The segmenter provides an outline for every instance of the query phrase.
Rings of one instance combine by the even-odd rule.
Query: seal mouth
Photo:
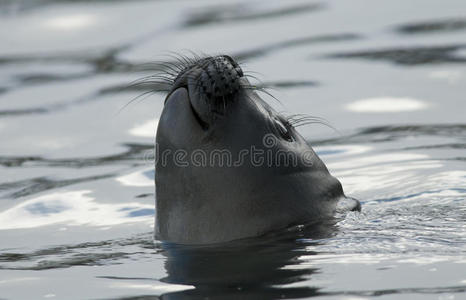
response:
[[[205,122],[194,108],[192,104],[192,102],[188,94],[187,98],[188,97],[187,101],[189,102],[189,106],[191,110],[191,112],[194,117],[194,118],[203,130],[208,130],[210,126],[209,123]],[[164,106],[165,105],[170,97],[176,90],[181,89],[189,90],[187,85],[180,85],[176,88],[171,90],[171,91],[167,96],[164,102]]]
[[[210,124],[209,123],[204,121],[193,106],[192,102],[189,96],[188,95],[191,111],[195,119],[201,127],[204,130],[208,130],[210,126]]]

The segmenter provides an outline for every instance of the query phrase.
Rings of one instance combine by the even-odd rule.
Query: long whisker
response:
[[[331,125],[329,121],[323,118],[304,114],[295,114],[287,116],[286,115],[285,119],[290,125],[296,128],[299,127],[314,124],[320,124],[326,126],[330,128],[336,132],[341,135],[340,131],[333,126]]]
[[[116,115],[119,115],[123,109],[124,109],[134,102],[138,100],[141,101],[145,99],[150,95],[157,92],[156,90],[149,90],[151,91],[147,91],[137,96],[132,99],[117,111]],[[145,98],[142,98],[143,97]]]

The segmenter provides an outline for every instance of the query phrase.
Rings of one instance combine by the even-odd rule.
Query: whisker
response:
[[[132,99],[117,111],[116,115],[118,115],[122,112],[121,111],[127,107],[135,101],[138,101],[136,100],[140,99],[140,102],[141,101],[147,98],[149,95],[154,93],[158,91],[150,90],[151,91],[147,91],[137,96]],[[142,97],[146,97],[141,100],[140,98]]]
[[[330,122],[324,118],[302,114],[293,114],[291,115],[285,116],[285,120],[292,126],[296,128],[298,127],[305,126],[313,124],[320,124],[330,128],[336,132],[341,135],[340,131],[330,124]]]

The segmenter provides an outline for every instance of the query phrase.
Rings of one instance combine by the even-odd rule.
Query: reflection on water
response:
[[[405,34],[414,34],[431,33],[435,33],[449,31],[453,31],[462,30],[466,29],[466,20],[463,18],[452,18],[454,19],[439,20],[435,20],[415,23],[399,26],[397,30]]]
[[[148,138],[153,137],[155,132],[156,132],[158,123],[158,119],[154,119],[156,120],[149,120],[145,122],[130,129],[129,133],[135,136],[143,137],[147,137]]]
[[[193,26],[208,25],[214,23],[239,22],[237,21],[257,20],[271,18],[275,18],[290,15],[308,13],[322,9],[325,6],[321,3],[300,4],[296,5],[292,4],[283,5],[278,2],[275,8],[273,5],[264,9],[263,5],[258,5],[253,3],[248,5],[241,4],[225,5],[221,5],[206,7],[190,12],[184,25],[189,27]]]
[[[251,299],[266,298],[297,298],[314,296],[318,294],[318,289],[311,286],[292,286],[295,284],[309,279],[318,269],[310,267],[299,268],[301,262],[299,258],[302,255],[312,255],[313,251],[307,251],[305,244],[296,241],[304,235],[313,236],[311,232],[306,234],[297,232],[288,233],[283,237],[276,237],[263,240],[247,240],[215,247],[195,247],[166,245],[163,255],[167,257],[165,264],[167,277],[160,279],[164,282],[195,286],[195,288],[164,295],[169,299],[176,299],[184,297],[201,297],[206,294],[216,297]]]
[[[149,186],[149,187],[153,186],[154,182],[154,177],[155,173],[153,168],[149,168],[151,169],[146,170],[143,172],[139,171],[124,175],[116,178],[116,180],[120,182],[122,184],[128,186]]]
[[[52,193],[25,201],[20,204],[15,206],[0,213],[0,227],[4,230],[10,229],[33,228],[59,223],[64,226],[74,226],[84,224],[90,226],[101,226],[121,224],[128,222],[141,222],[133,218],[144,217],[144,221],[149,223],[153,221],[154,210],[152,205],[145,205],[135,202],[130,202],[122,204],[111,204],[97,203],[94,198],[88,195],[92,191],[74,191],[72,192]]]
[[[54,298],[59,299],[275,299],[282,298],[365,299],[381,296],[385,299],[462,299],[465,293],[466,205],[466,143],[464,66],[466,46],[465,6],[462,0],[424,1],[264,1],[219,3],[214,1],[41,1],[0,1],[0,198],[0,287],[2,299]],[[241,60],[256,84],[267,88],[280,101],[270,100],[271,104],[284,113],[304,113],[327,119],[337,130],[315,125],[299,128],[336,177],[341,180],[346,194],[362,201],[362,212],[340,215],[331,223],[296,228],[262,237],[207,247],[161,244],[153,242],[154,194],[153,142],[165,95],[151,92],[167,88],[156,84],[137,84],[139,79],[154,74],[174,59],[170,51],[189,54],[189,49],[197,53],[227,53]]]
[[[380,97],[378,98],[374,98],[364,99],[358,100],[347,105],[346,108],[351,111],[360,112],[367,112],[371,113],[384,112],[394,112],[409,111],[425,109],[428,105],[424,102],[420,100],[408,98],[381,97]]]
[[[344,34],[325,35],[306,37],[271,44],[263,46],[259,48],[238,53],[234,53],[234,57],[240,60],[248,60],[258,56],[263,56],[268,54],[272,52],[288,48],[293,48],[299,46],[308,44],[334,42],[348,41],[354,40],[360,38],[358,35],[350,33],[342,33]]]
[[[48,20],[44,25],[52,29],[63,30],[75,30],[90,26],[91,26],[96,22],[96,18],[91,15],[69,15],[65,16],[61,16]]]
[[[407,65],[440,64],[438,63],[462,63],[466,62],[466,58],[456,55],[457,50],[465,49],[466,45],[462,44],[452,44],[454,45],[442,46],[416,47],[404,48],[397,48],[378,50],[364,51],[336,54],[331,55],[331,57],[338,58],[357,58],[375,60],[384,60],[398,64]]]

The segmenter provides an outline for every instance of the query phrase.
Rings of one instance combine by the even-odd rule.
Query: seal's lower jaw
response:
[[[189,101],[192,113],[197,122],[203,130],[207,130],[210,128],[211,124],[209,121],[208,114],[209,116],[208,108],[204,106],[199,108],[199,104],[195,101],[189,99]]]
[[[201,102],[200,104],[197,96],[194,101],[191,97],[187,87],[179,87],[171,92],[167,97],[165,101],[165,105],[172,105],[172,102],[176,102],[180,101],[184,103],[189,105],[189,110],[197,124],[204,130],[208,130],[211,124],[208,116],[212,113],[208,111],[208,107]]]
[[[162,114],[159,123],[159,127],[163,127],[170,131],[178,133],[176,134],[170,134],[170,139],[181,139],[178,141],[173,141],[174,145],[183,145],[183,139],[186,138],[183,134],[190,131],[199,132],[203,132],[205,124],[200,118],[192,106],[188,91],[185,87],[181,87],[174,90],[167,96]]]

